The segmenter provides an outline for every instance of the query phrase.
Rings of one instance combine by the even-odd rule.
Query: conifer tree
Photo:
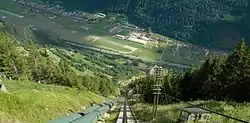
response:
[[[14,41],[10,38],[1,34],[0,35],[0,58],[2,71],[4,71],[4,72],[8,77],[17,78],[19,73],[20,73],[20,70],[23,66],[18,66],[18,64],[21,65],[23,65],[22,62],[21,58],[20,60],[20,55],[17,48],[15,47],[17,47]]]
[[[41,81],[38,79],[39,77],[38,73],[42,71],[40,70],[39,69],[39,61],[43,60],[42,59],[41,56],[39,52],[39,47],[37,43],[36,45],[36,42],[32,40],[29,40],[28,43],[27,47],[26,45],[28,52],[29,50],[29,56],[28,58],[29,66],[31,70],[34,82],[35,81]]]
[[[213,58],[215,59],[211,59],[207,60],[201,69],[199,73],[200,77],[200,81],[203,81],[203,85],[201,88],[202,98],[205,99],[212,99],[223,100],[223,98],[222,93],[224,88],[223,82],[221,82],[218,78],[220,75],[222,71],[222,65],[224,64],[225,58]]]
[[[244,74],[242,70],[244,69],[246,63],[246,59],[245,55],[247,55],[247,47],[245,44],[244,40],[242,40],[235,49],[233,54],[229,55],[223,68],[223,72],[220,79],[224,84],[224,89],[226,90],[223,90],[224,94],[223,96],[228,98],[229,100],[233,100],[237,98],[238,98],[236,92],[237,94],[237,91],[242,84],[244,79],[242,78],[245,78],[241,75],[245,75]]]

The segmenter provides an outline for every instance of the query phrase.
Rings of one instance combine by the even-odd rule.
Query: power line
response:
[[[161,93],[160,94],[161,90],[162,82],[161,84],[162,78],[162,67],[159,66],[159,64],[162,59],[162,57],[167,48],[167,46],[166,46],[163,51],[159,56],[157,59],[157,60],[156,64],[154,68],[155,70],[155,75],[153,91],[154,98],[153,113],[153,121],[155,120],[158,104]],[[249,122],[227,115],[214,111],[213,110],[202,107],[197,106],[193,104],[186,102],[183,101],[177,98],[171,96],[167,94],[163,93],[164,94],[168,97],[174,100],[185,103],[192,106],[205,110],[218,115],[234,120],[240,122],[245,123],[249,123]]]
[[[244,123],[249,123],[248,121],[240,120],[242,119],[235,118],[231,116],[220,113],[207,108],[197,106],[193,104],[186,102],[183,101],[177,98],[171,96],[165,93],[163,94],[170,98],[177,101],[182,102],[195,107],[205,110],[218,115],[231,119]]]

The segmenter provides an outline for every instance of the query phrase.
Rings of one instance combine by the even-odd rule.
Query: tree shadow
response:
[[[194,106],[188,106],[191,107],[198,107],[207,108],[217,112],[224,112],[225,110],[224,111],[224,107],[220,102],[212,101],[208,101],[210,102],[207,101],[205,102],[204,102],[197,104],[192,105]]]
[[[160,117],[157,121],[157,123],[178,123],[178,122],[166,116],[164,116]]]

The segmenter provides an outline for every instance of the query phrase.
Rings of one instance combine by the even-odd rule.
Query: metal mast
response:
[[[154,121],[157,113],[157,109],[159,101],[159,99],[161,94],[161,90],[162,84],[161,86],[162,82],[162,67],[155,65],[154,70],[155,74],[154,72],[154,79],[153,92],[154,98],[153,113],[153,119]]]
[[[166,46],[161,54],[157,60],[157,64],[154,67],[154,77],[153,92],[154,99],[153,110],[153,123],[156,119],[154,118],[156,118],[158,105],[161,93],[162,82],[163,78],[163,70],[161,66],[159,64],[160,61],[161,63],[162,57],[165,51],[167,46]]]

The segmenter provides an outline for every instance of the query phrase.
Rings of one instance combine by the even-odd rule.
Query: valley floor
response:
[[[66,87],[50,85],[46,85],[27,81],[14,81],[6,80],[2,83],[4,83],[9,93],[0,93],[0,123],[43,123],[55,119],[60,116],[68,114],[82,110],[87,107],[89,103],[98,102],[96,103],[102,102],[104,98],[97,95],[86,90],[80,91],[76,89]]]

